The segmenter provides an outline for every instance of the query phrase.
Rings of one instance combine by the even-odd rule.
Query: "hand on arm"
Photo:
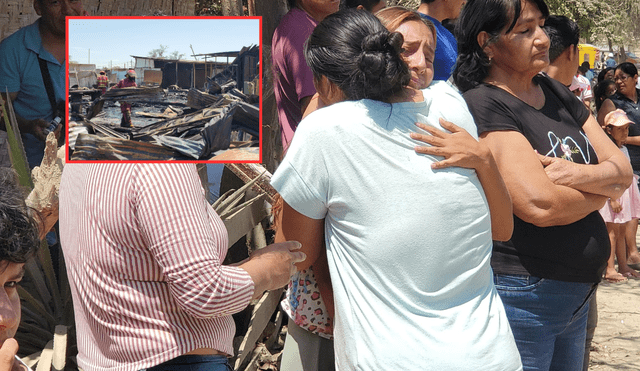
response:
[[[493,131],[483,133],[480,138],[480,142],[486,144],[491,151],[513,201],[513,211],[515,215],[525,221],[541,227],[570,224],[583,218],[592,212],[600,209],[608,197],[577,190],[566,186],[554,184],[549,178],[531,145],[523,135],[514,131]]]
[[[590,142],[594,148],[598,156],[599,163],[594,165],[578,164],[559,158],[539,156],[541,162],[549,179],[556,185],[565,186],[581,191],[617,199],[621,196],[631,183],[632,177],[632,170],[628,159],[606,135],[594,118],[590,116],[583,128]]]
[[[296,271],[296,263],[304,261],[306,257],[304,253],[296,250],[300,249],[301,245],[298,241],[284,241],[286,242],[275,243],[256,251],[246,260],[237,266],[247,271],[251,277],[255,285],[254,294],[252,299],[259,299],[265,291],[274,290],[283,287],[289,282],[290,278]]]
[[[503,241],[510,240],[513,230],[513,215],[510,196],[506,186],[501,176],[496,163],[488,147],[474,138],[465,130],[440,118],[440,125],[452,133],[447,133],[432,126],[417,122],[416,125],[430,134],[412,133],[411,138],[427,143],[432,146],[420,146],[415,148],[415,152],[446,157],[441,161],[432,163],[432,168],[439,169],[455,166],[474,169],[476,172],[484,190],[490,210],[493,239]]]

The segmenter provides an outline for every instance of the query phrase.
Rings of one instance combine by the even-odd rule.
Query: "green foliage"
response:
[[[625,45],[636,44],[640,38],[640,3],[636,0],[546,0],[551,14],[564,15],[576,21],[580,28],[582,37],[591,43]]]

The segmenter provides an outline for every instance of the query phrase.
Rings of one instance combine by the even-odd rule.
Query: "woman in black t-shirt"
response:
[[[514,216],[514,233],[511,240],[505,243],[494,241],[492,261],[496,286],[503,302],[526,370],[582,370],[589,297],[600,280],[610,251],[609,240],[605,225],[598,211],[609,197],[618,198],[631,183],[631,169],[625,157],[606,136],[594,118],[566,87],[540,72],[549,62],[548,54],[549,40],[542,28],[549,11],[543,0],[474,0],[467,3],[460,17],[456,31],[459,48],[459,56],[453,79],[461,90],[478,127],[479,139],[490,147],[512,197]]]
[[[601,107],[598,112],[598,121],[604,128],[604,119],[607,114],[617,109],[622,109],[635,124],[629,126],[629,135],[625,144],[628,150],[632,167],[635,174],[640,175],[640,89],[636,88],[638,80],[638,71],[635,65],[628,62],[618,64],[614,71],[614,79],[617,91],[611,96],[603,102]],[[627,264],[634,269],[640,269],[640,256],[636,244],[636,235],[638,227],[638,220],[634,219],[626,225],[625,237],[627,244]]]

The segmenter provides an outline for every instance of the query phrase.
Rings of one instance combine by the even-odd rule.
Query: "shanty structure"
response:
[[[136,75],[141,79],[142,83],[160,82],[160,86],[164,88],[175,85],[182,89],[199,88],[205,87],[206,77],[215,74],[227,67],[227,64],[223,62],[209,61],[181,60],[135,56],[131,55],[135,60],[135,67]]]
[[[238,52],[224,52],[201,54],[194,55],[194,57],[204,57],[205,59],[212,58],[217,61],[218,58],[226,58],[229,67],[220,73],[221,75],[217,73],[212,75],[215,80],[220,84],[229,79],[235,80],[239,89],[246,91],[245,86],[245,82],[251,82],[259,74],[258,63],[260,56],[260,49],[256,44],[248,47],[244,47]],[[235,58],[229,65],[229,58]]]
[[[91,88],[97,83],[96,64],[87,64],[69,63],[69,86],[72,87],[76,86],[80,88],[84,87],[87,88]]]

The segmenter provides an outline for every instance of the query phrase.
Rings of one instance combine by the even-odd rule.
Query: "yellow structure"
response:
[[[579,56],[579,60],[581,65],[585,60],[589,62],[591,68],[594,68],[596,61],[600,61],[601,56],[600,53],[601,53],[599,48],[593,45],[589,44],[578,44]]]

